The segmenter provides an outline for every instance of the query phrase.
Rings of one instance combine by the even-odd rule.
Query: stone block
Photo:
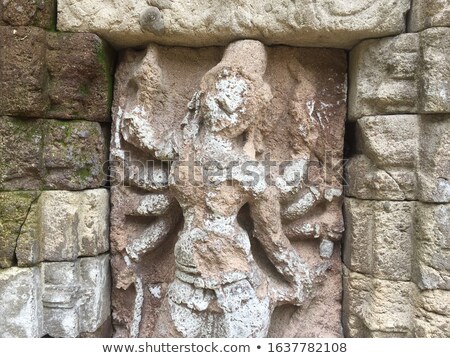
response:
[[[450,290],[450,205],[437,205],[433,204],[417,203],[415,217],[415,257],[417,264],[414,268],[414,277],[413,279],[420,289],[435,289]]]
[[[412,281],[422,290],[450,290],[450,260],[449,251],[450,243],[449,239],[450,205],[435,204],[407,201],[371,201],[345,198],[345,213],[347,226],[344,249],[344,262],[350,270],[368,275],[378,279]]]
[[[419,86],[420,94],[418,98],[420,106],[420,113],[450,113],[450,28],[431,28],[420,33],[421,61],[422,61],[420,71],[422,71]],[[448,5],[448,13],[450,16],[450,5]]]
[[[419,153],[419,161],[417,165],[418,191],[418,199],[425,202],[432,202],[445,203],[450,202],[450,114],[443,116],[425,116],[421,124],[420,144]]]
[[[47,112],[50,107],[50,101],[46,92],[47,81],[46,64],[46,50],[47,34],[43,29],[32,27],[0,27],[0,60],[2,64],[2,68],[0,74],[0,88],[9,90],[0,91],[0,115],[21,115],[33,117],[37,117]]]
[[[350,56],[349,110],[349,120],[356,120],[364,116],[386,114],[418,113],[417,99],[419,95],[417,84],[418,79],[422,74],[418,67],[420,56],[419,34],[404,34],[397,37],[363,41],[351,51]]]
[[[345,189],[347,196],[363,199],[382,200],[402,200],[415,198],[416,194],[416,182],[415,173],[410,170],[401,168],[397,170],[394,178],[391,172],[376,167],[366,155],[356,155],[350,159],[346,166],[346,181],[347,185]]]
[[[84,332],[93,333],[106,322],[110,315],[110,296],[111,284],[109,255],[100,255],[102,256],[91,258],[80,258],[80,276],[83,283],[83,287],[85,295],[80,303],[80,332]]]
[[[43,283],[43,297],[42,295],[44,325],[45,333],[53,337],[75,337],[80,333],[79,310],[78,302],[81,289],[79,260],[74,262],[47,262],[42,264],[43,275],[44,279]]]
[[[44,261],[72,261],[81,256],[95,256],[108,250],[109,195],[107,189],[97,189],[77,192],[61,191],[44,191],[30,212],[17,241],[16,254],[19,266],[29,266]]]
[[[389,116],[377,116],[360,118],[357,122],[356,129],[357,154],[351,158],[346,167],[346,181],[348,185],[346,189],[347,195],[355,198],[379,200],[414,200],[417,196],[417,189],[416,170],[419,154],[420,129],[421,117],[413,115],[393,115]]]
[[[305,46],[350,48],[363,39],[368,38],[383,37],[403,32],[405,27],[404,17],[410,6],[409,0],[366,0],[350,2],[344,0],[322,1],[306,0],[294,1],[260,0],[234,1],[224,2],[220,0],[194,1],[169,1],[163,0],[141,1],[101,2],[90,0],[59,0],[58,5],[58,27],[59,31],[84,32],[93,32],[98,34],[116,47],[135,47],[152,42],[168,45],[194,46],[198,47],[224,45],[236,40],[244,38],[260,40],[266,44],[282,44],[294,46]]]
[[[92,333],[96,331],[107,321],[110,311],[110,284],[109,255],[102,255],[97,257],[87,258],[82,258],[74,262],[47,262],[42,264],[44,274],[43,293],[44,329],[45,333],[53,337],[76,337],[83,333]]]
[[[43,311],[41,298],[42,292],[40,267],[26,268],[20,268],[14,267],[12,268],[0,270],[0,337],[5,338],[37,338],[43,336]]]
[[[357,337],[361,338],[378,337],[414,337],[413,325],[414,309],[414,300],[417,289],[413,283],[384,280],[374,278],[347,270],[344,270],[344,290],[343,317],[344,335],[347,337]]]
[[[102,168],[107,159],[107,150],[105,136],[99,124],[85,121],[73,121],[67,122],[52,120],[41,120],[31,119],[25,120],[8,117],[0,117],[0,190],[70,189],[75,190],[99,187],[103,185],[107,177]]]
[[[46,262],[31,268],[20,268],[16,267],[0,270],[0,337],[19,338],[25,337],[36,338],[48,335],[55,337],[74,337],[84,334],[94,333],[107,323],[110,313],[110,284],[109,255],[105,254],[95,257],[82,258],[72,262]]]
[[[93,34],[85,33],[53,33],[47,35],[46,65],[50,82],[47,94],[51,103],[51,107],[44,118],[71,119],[83,119],[108,123],[109,119],[112,96],[113,54],[106,42]]]
[[[448,173],[450,173],[450,115],[392,115],[390,116],[377,116],[360,118],[357,122],[356,140],[359,144],[357,150],[358,154],[351,158],[346,167],[346,175],[347,183],[346,192],[348,196],[364,199],[379,200],[420,200],[424,202],[445,203],[450,202],[450,185],[448,181]]]
[[[413,224],[414,202],[388,201],[371,201],[346,198],[345,205],[346,229],[344,251],[344,263],[353,271],[367,274],[380,279],[407,281],[411,279],[412,264],[414,255],[414,229]]]
[[[408,29],[409,32],[417,32],[432,27],[450,27],[450,3],[446,0],[412,0],[412,6],[409,14]]]
[[[81,33],[75,34],[48,32],[36,27],[14,27],[0,26],[0,60],[2,64],[2,70],[0,74],[0,87],[9,89],[0,93],[0,115],[64,119],[81,119],[104,122],[109,120],[112,89],[112,54],[107,44],[94,34]]]
[[[23,226],[29,215],[29,212],[33,202],[38,198],[39,194],[38,192],[0,192],[0,268],[7,268],[15,264],[17,259],[16,254],[16,248],[19,236],[22,234]]]
[[[43,179],[43,189],[67,189],[72,190],[94,188],[101,186],[105,183],[106,175],[104,168],[107,158],[107,146],[106,139],[100,124],[84,121],[72,121],[68,122],[56,121],[47,121],[43,120],[42,122],[44,133],[42,161],[46,174]]]
[[[418,300],[418,304],[415,313],[414,329],[417,337],[450,338],[450,291],[446,290],[429,290],[427,291],[423,291]]]
[[[446,80],[450,75],[450,40],[450,28],[431,28],[420,33],[408,34],[403,34],[396,37],[364,41],[351,51],[350,60],[349,117],[352,121],[365,116],[388,114],[421,113],[450,113],[450,103],[448,99],[450,91],[450,83]]]
[[[33,26],[48,29],[52,29],[56,24],[56,18],[55,14],[56,6],[56,0],[5,0],[0,3],[0,26],[4,25],[15,26]]]
[[[396,168],[400,165],[405,168],[412,168],[416,165],[420,130],[419,123],[419,117],[412,115],[398,115],[394,116],[382,116],[364,117],[358,120],[357,125],[359,136],[357,140],[360,144],[361,150],[377,167],[389,169]]]
[[[400,282],[378,279],[344,269],[344,284],[343,323],[345,336],[362,338],[373,337],[380,337],[384,338],[399,337],[446,338],[450,337],[450,317],[449,310],[450,298],[448,290],[421,290],[411,282]]]
[[[4,117],[0,117],[0,190],[18,190],[23,189],[28,190],[39,189],[41,186],[41,177],[43,173],[41,162],[43,151],[42,147],[44,134],[38,123],[35,120],[29,121]]]

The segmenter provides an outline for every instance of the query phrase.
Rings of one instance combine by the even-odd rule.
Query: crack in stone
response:
[[[24,226],[29,216],[32,207],[37,201],[40,198],[41,194],[39,191],[39,194],[31,201],[24,219],[19,228],[19,231],[16,238],[15,243],[13,254],[13,266],[18,266],[17,251],[16,253],[19,239],[22,233],[23,226]]]
[[[388,170],[384,169],[383,171],[392,179],[397,186],[398,190],[402,193],[404,198],[402,199],[405,200],[406,198],[406,193],[401,188],[399,184],[396,180]]]

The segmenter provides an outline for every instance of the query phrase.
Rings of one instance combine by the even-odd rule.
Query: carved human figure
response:
[[[279,193],[275,186],[267,185],[263,165],[255,161],[254,131],[272,98],[270,88],[263,80],[267,60],[264,46],[258,41],[240,41],[228,47],[221,62],[203,77],[200,91],[195,95],[191,104],[192,110],[183,123],[183,137],[178,150],[179,158],[172,167],[170,178],[170,188],[183,209],[184,225],[175,248],[176,278],[171,284],[164,307],[165,313],[160,315],[160,322],[157,326],[156,336],[223,337],[263,337],[267,335],[272,311],[277,304],[284,303],[302,304],[309,294],[311,279],[308,269],[298,256],[283,233],[280,217]],[[238,212],[245,204],[249,206],[255,229],[255,235],[273,264],[288,284],[270,280],[257,265],[253,257],[248,233],[237,221]],[[257,174],[257,180],[247,172],[245,163],[253,163],[252,172]],[[190,165],[194,160],[199,166]]]
[[[170,170],[168,185],[170,192],[166,192],[131,173],[129,179],[131,184],[147,191],[156,192],[142,197],[140,206],[131,215],[158,216],[140,236],[133,239],[126,248],[125,260],[132,271],[133,261],[138,262],[143,255],[161,243],[178,220],[177,202],[181,208],[184,221],[174,249],[176,271],[160,310],[153,335],[159,337],[267,337],[273,311],[278,305],[289,304],[301,306],[311,297],[313,282],[327,266],[312,269],[302,261],[286,236],[282,219],[292,222],[292,227],[287,228],[289,235],[304,239],[319,237],[337,240],[322,234],[319,225],[310,225],[300,219],[319,203],[334,196],[319,187],[308,185],[303,180],[308,168],[308,153],[293,159],[282,173],[272,174],[258,155],[258,150],[262,145],[259,129],[272,101],[271,87],[264,80],[267,63],[267,54],[263,43],[251,40],[243,40],[230,44],[225,51],[221,62],[203,76],[200,86],[188,106],[189,110],[181,124],[182,128],[163,140],[156,140],[149,124],[143,117],[147,111],[138,108],[124,114],[121,127],[121,134],[125,141],[159,159],[175,158]],[[135,318],[130,329],[132,336],[138,334],[143,288],[142,280],[136,275],[135,284],[137,293],[135,305]],[[275,270],[267,269],[255,259],[250,234],[256,240]],[[241,226],[238,213],[247,207],[251,218],[251,228]],[[151,69],[158,68],[153,62],[153,53],[149,51],[147,57]],[[142,74],[153,81],[158,76]]]

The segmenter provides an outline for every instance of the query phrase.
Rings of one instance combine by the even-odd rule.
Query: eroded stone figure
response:
[[[174,159],[168,174],[168,188],[153,186],[144,180],[141,173],[130,170],[129,180],[132,186],[160,193],[140,197],[139,206],[132,215],[157,217],[144,232],[127,244],[125,259],[129,269],[136,271],[135,265],[146,253],[157,248],[173,228],[178,218],[177,202],[181,208],[184,221],[174,248],[175,277],[169,285],[161,306],[153,335],[159,337],[267,337],[273,311],[276,307],[286,304],[301,306],[312,297],[314,281],[324,273],[333,250],[333,241],[338,240],[342,230],[339,222],[329,227],[301,219],[321,202],[329,202],[342,194],[339,190],[306,182],[309,154],[301,152],[291,160],[283,171],[275,174],[268,169],[258,153],[261,146],[260,126],[273,98],[270,85],[264,81],[267,63],[267,54],[264,45],[258,41],[246,40],[233,43],[228,46],[220,62],[203,76],[199,88],[188,105],[188,111],[178,131],[169,132],[158,141],[153,134],[151,126],[144,120],[145,110],[138,109],[124,115],[120,132],[125,141],[152,154],[159,159]],[[302,238],[322,238],[320,254],[324,259],[321,265],[311,267],[301,259],[287,237],[285,231]],[[254,238],[275,270],[267,271],[255,261],[252,239],[237,214],[244,208],[248,208]],[[134,285],[136,290],[135,313],[130,329],[131,336],[138,336],[144,288],[139,275],[135,275]],[[293,223],[291,228],[283,228],[282,218]]]
[[[262,165],[256,162],[253,134],[260,118],[271,98],[270,88],[263,80],[266,64],[266,54],[263,44],[256,42],[240,42],[229,46],[220,64],[207,73],[202,80],[201,91],[193,97],[193,114],[187,116],[184,125],[183,137],[179,150],[179,159],[172,168],[170,186],[183,211],[185,222],[174,251],[177,267],[176,278],[169,288],[168,301],[164,308],[168,310],[175,328],[182,336],[197,337],[263,337],[267,335],[271,312],[278,302],[287,302],[301,304],[308,295],[311,283],[310,274],[290,245],[282,230],[277,189],[266,184]],[[254,261],[248,234],[237,221],[238,212],[248,202],[255,227],[256,235],[272,262],[289,284],[277,286],[271,283]],[[189,166],[181,164],[195,158],[204,172],[208,165],[220,164],[232,176],[205,175],[207,181],[199,184],[190,180]],[[242,172],[245,164],[253,161],[255,172],[261,175],[258,181]],[[241,46],[250,47],[251,59],[241,57]],[[170,326],[160,328],[160,335],[176,335]],[[167,324],[170,320],[162,318],[161,322]]]

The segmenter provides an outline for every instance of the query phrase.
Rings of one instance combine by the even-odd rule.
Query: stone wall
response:
[[[450,6],[447,0],[300,0],[192,1],[170,0],[5,0],[0,3],[0,337],[162,337],[450,337]]]
[[[448,337],[450,333],[450,241],[450,182],[450,100],[450,28],[442,27],[450,24],[446,15],[450,9],[443,1],[415,1],[410,15],[409,33],[377,40],[364,41],[350,51],[350,85],[349,120],[355,123],[353,141],[354,153],[347,167],[347,197],[345,201],[346,227],[343,258],[346,268],[344,272],[344,300],[343,319],[345,335],[356,337]]]
[[[0,8],[0,337],[70,337],[111,334],[110,315],[109,214],[109,191],[107,187],[107,172],[104,167],[108,158],[110,111],[112,92],[112,51],[106,43],[94,34],[80,34],[56,32],[56,2],[52,0],[33,1],[17,0],[1,2]]]

